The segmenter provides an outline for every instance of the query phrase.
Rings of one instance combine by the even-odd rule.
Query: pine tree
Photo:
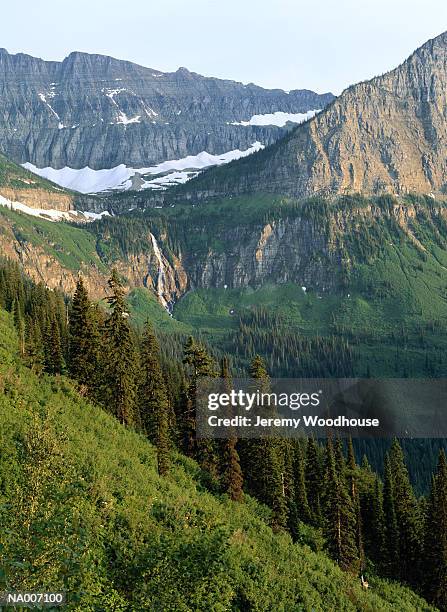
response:
[[[236,448],[237,444],[237,438],[233,430],[230,430],[226,439],[222,440],[221,449],[221,463],[220,467],[221,477],[221,484],[223,489],[230,497],[234,501],[242,501],[243,497],[243,477],[238,453]],[[224,357],[221,364],[221,377],[223,380],[225,388],[225,392],[231,392],[232,384],[229,369],[228,359]]]
[[[89,300],[87,291],[81,277],[77,283],[71,310],[69,314],[69,370],[70,376],[84,386],[90,396],[94,396],[98,390],[100,370],[100,345],[99,332],[95,312]]]
[[[320,458],[319,448],[317,443],[313,437],[309,437],[307,443],[305,469],[305,480],[307,497],[309,506],[311,513],[311,521],[316,526],[320,526],[322,518],[321,515],[321,498],[323,487],[323,473]]]
[[[63,354],[60,330],[59,325],[54,312],[51,312],[47,320],[44,337],[45,371],[53,375],[61,374],[64,370],[65,366]]]
[[[334,453],[337,471],[340,477],[341,478],[345,478],[347,474],[346,465],[346,461],[344,455],[343,443],[340,438],[337,438],[334,445]]]
[[[25,325],[22,307],[21,306],[17,298],[14,299],[12,314],[13,313],[14,322],[16,329],[19,341],[19,348],[21,357],[25,357]]]
[[[358,467],[356,462],[352,439],[349,437],[348,444],[348,454],[346,464],[346,470],[348,489],[354,509],[355,517],[355,522],[356,542],[360,564],[360,569],[364,570],[365,560],[363,530],[361,506],[358,482]]]
[[[111,277],[108,282],[112,294],[108,299],[111,311],[105,323],[105,335],[106,351],[105,370],[104,403],[122,424],[131,425],[136,419],[134,412],[135,394],[135,349],[130,327],[127,320],[128,314],[123,288],[119,280],[117,272],[113,269]]]
[[[398,575],[399,569],[399,535],[395,505],[395,493],[390,461],[388,455],[385,457],[384,474],[383,507],[383,511],[385,523],[385,530],[384,532],[385,546],[383,558],[385,574],[394,578]]]
[[[439,456],[437,471],[433,479],[429,499],[425,529],[424,562],[424,585],[427,598],[431,601],[441,610],[447,610],[447,462],[445,452],[441,450]]]
[[[186,380],[183,380],[179,392],[179,398],[177,406],[177,424],[179,432],[179,445],[185,455],[189,457],[194,457],[196,446],[195,432],[196,428],[195,419],[195,404],[190,394],[188,384]]]
[[[217,374],[214,361],[202,344],[198,343],[190,336],[185,346],[183,363],[189,368],[189,383],[187,389],[182,417],[183,423],[183,427],[186,433],[186,438],[191,447],[191,454],[208,473],[211,478],[211,485],[216,486],[219,480],[218,459],[217,445],[215,440],[196,437],[197,393],[200,379],[215,378]]]
[[[169,470],[169,450],[170,446],[169,433],[169,405],[165,383],[160,365],[160,351],[158,343],[151,326],[147,324],[143,338],[141,356],[141,382],[139,390],[139,412],[142,426],[144,431],[151,441],[156,445],[158,470],[160,475],[166,475]]]
[[[265,434],[259,439],[249,439],[241,441],[240,447],[241,451],[241,463],[247,490],[251,494],[271,508],[273,513],[272,522],[273,528],[278,529],[284,528],[287,523],[286,474],[284,444],[283,440]],[[270,389],[270,381],[264,361],[258,354],[251,362],[250,375],[254,382],[256,389],[263,393],[268,393]]]
[[[324,532],[329,555],[345,570],[359,570],[358,551],[356,543],[356,518],[353,504],[348,492],[344,478],[338,473],[334,450],[331,439],[327,439],[326,449],[326,476],[324,502]]]
[[[305,463],[301,446],[301,445],[298,441],[294,446],[293,468],[294,478],[294,498],[297,516],[302,521],[307,523],[311,521],[312,514],[309,506],[306,486],[305,473]]]
[[[389,454],[390,467],[393,481],[394,501],[399,537],[399,575],[402,581],[417,587],[419,579],[419,561],[421,557],[422,539],[422,523],[416,498],[408,476],[408,471],[406,466],[402,449],[398,441],[394,439]]]
[[[44,363],[44,352],[42,335],[40,327],[37,321],[30,316],[27,316],[25,327],[25,364],[35,372],[39,374],[43,371]]]
[[[369,462],[368,457],[364,454],[362,457],[361,466],[362,470],[370,472],[372,471],[371,466]]]
[[[371,513],[371,520],[370,531],[371,535],[370,540],[370,547],[369,552],[372,559],[380,566],[384,562],[385,540],[385,520],[383,504],[383,495],[379,478],[375,475],[374,484],[374,489],[372,498]]]

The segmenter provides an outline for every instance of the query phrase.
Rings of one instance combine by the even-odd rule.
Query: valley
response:
[[[0,480],[0,587],[33,589],[52,586],[69,591],[72,610],[362,610],[444,610],[447,605],[447,467],[444,439],[406,439],[290,440],[275,438],[214,440],[197,436],[197,391],[200,380],[220,378],[229,390],[234,378],[249,376],[267,390],[273,378],[444,378],[447,367],[447,33],[423,44],[394,70],[346,88],[339,96],[302,89],[286,91],[204,76],[183,68],[168,73],[107,56],[74,51],[58,62],[0,50],[0,414],[1,427]]]

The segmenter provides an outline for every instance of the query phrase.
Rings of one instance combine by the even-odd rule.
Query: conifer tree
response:
[[[305,463],[301,446],[299,442],[294,445],[293,469],[294,477],[294,498],[297,516],[300,520],[307,523],[311,521],[311,512],[308,501],[305,476]]]
[[[424,583],[426,595],[440,610],[447,610],[447,462],[445,452],[441,450],[439,456],[437,471],[432,481],[427,513],[425,532],[424,557]]]
[[[207,351],[204,345],[198,343],[190,336],[185,346],[183,363],[189,368],[189,380],[182,417],[184,424],[183,426],[186,431],[186,438],[192,446],[191,450],[191,454],[208,473],[211,478],[211,482],[212,486],[216,486],[219,478],[217,445],[215,440],[202,438],[200,439],[196,438],[197,392],[200,379],[215,378],[217,374],[214,361]]]
[[[346,483],[342,475],[338,474],[334,449],[330,437],[326,446],[326,469],[324,503],[324,532],[329,555],[345,570],[358,570],[358,551],[356,543],[356,531],[355,527],[356,519],[352,501],[347,490]]]
[[[385,457],[384,474],[383,507],[385,526],[384,537],[385,541],[384,558],[383,560],[385,573],[390,577],[397,577],[399,569],[399,535],[395,505],[395,493],[390,461],[388,455]]]
[[[61,339],[60,328],[54,312],[50,312],[46,325],[45,334],[45,343],[44,347],[45,351],[45,371],[53,375],[62,374],[65,365],[64,362]]]
[[[135,349],[130,327],[127,320],[128,314],[124,291],[116,270],[113,270],[108,283],[112,293],[108,300],[110,307],[110,313],[105,323],[105,334],[106,350],[104,390],[104,402],[120,422],[127,425],[133,424],[137,418],[134,412],[135,396]]]
[[[287,523],[286,477],[284,445],[282,440],[265,434],[261,438],[243,440],[241,446],[241,463],[247,490],[251,494],[271,508],[273,513],[272,525],[276,530],[285,527]],[[250,376],[254,381],[256,387],[255,391],[259,390],[262,393],[268,393],[270,389],[270,379],[263,359],[258,354],[252,361],[250,367]]]
[[[340,438],[337,438],[334,445],[334,453],[336,464],[337,471],[341,479],[347,477],[346,462],[344,454],[343,443]]]
[[[374,491],[372,497],[370,534],[371,533],[369,553],[371,557],[378,565],[383,564],[385,547],[385,521],[383,505],[383,495],[379,478],[375,475],[374,482]]]
[[[41,373],[44,366],[44,354],[42,334],[40,326],[36,320],[31,316],[27,316],[25,327],[25,364],[37,373]]]
[[[100,345],[99,332],[94,310],[89,300],[87,291],[81,277],[79,278],[73,298],[72,308],[69,315],[69,370],[70,376],[86,388],[89,395],[94,396],[99,385],[100,353]]]
[[[408,476],[408,471],[406,466],[402,449],[398,441],[394,439],[389,454],[390,467],[393,481],[394,501],[399,537],[399,575],[402,581],[407,582],[416,587],[419,580],[419,561],[421,556],[422,534],[422,523],[416,498]]]
[[[349,437],[348,444],[348,453],[346,465],[346,469],[348,489],[354,509],[355,517],[355,522],[356,542],[360,564],[360,569],[364,570],[365,559],[362,516],[358,480],[358,467],[356,462],[352,439]]]
[[[321,526],[321,498],[323,487],[323,473],[320,458],[319,448],[316,441],[313,437],[309,437],[307,443],[305,469],[305,480],[307,497],[310,510],[312,523],[316,526]]]
[[[169,405],[165,383],[160,364],[160,352],[159,345],[151,326],[147,323],[142,343],[141,360],[141,382],[139,390],[139,412],[143,429],[151,441],[156,445],[158,470],[160,475],[166,475],[169,470]]]
[[[236,448],[237,440],[234,430],[230,429],[227,439],[222,440],[221,449],[221,465],[220,469],[221,475],[221,482],[223,489],[230,497],[234,501],[241,501],[243,498],[243,477],[238,453]],[[221,364],[221,374],[225,387],[225,392],[231,392],[232,384],[229,369],[228,358],[224,357]]]
[[[368,457],[364,454],[362,457],[361,466],[362,470],[370,472],[372,471],[371,466],[369,462]]]
[[[190,394],[187,381],[183,379],[179,392],[179,398],[177,406],[177,424],[179,431],[179,446],[187,457],[194,457],[196,445],[195,432],[196,428],[195,421],[195,405],[193,399]]]
[[[25,325],[22,308],[17,298],[15,298],[13,304],[13,314],[14,322],[16,329],[19,341],[19,348],[21,357],[25,357]]]

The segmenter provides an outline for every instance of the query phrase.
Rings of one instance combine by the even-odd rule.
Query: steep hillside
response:
[[[115,266],[124,278],[128,288],[147,287],[157,295],[162,303],[173,302],[186,290],[187,278],[180,260],[173,253],[157,254],[155,237],[151,238],[151,229],[149,224],[143,233],[127,237],[128,244],[110,238],[107,233],[99,239],[93,231],[86,231],[85,224],[76,226],[65,223],[56,223],[11,210],[0,205],[0,249],[2,256],[20,263],[24,271],[36,282],[42,281],[49,287],[63,290],[67,294],[73,294],[78,276],[82,275],[93,298],[102,299],[107,292],[106,287],[111,267]],[[162,290],[158,290],[158,279],[161,269],[164,280]]]
[[[377,78],[350,87],[323,112],[299,127],[275,145],[249,158],[206,173],[188,185],[178,189],[181,197],[191,199],[242,193],[269,192],[298,197],[320,194],[327,195],[360,192],[364,194],[386,193],[403,194],[411,192],[422,194],[445,194],[447,182],[447,125],[446,121],[447,59],[447,32],[428,42],[415,52],[398,68]]]
[[[272,121],[272,125],[243,125],[255,116],[278,112],[295,114],[323,108],[334,98],[332,94],[319,95],[309,90],[296,90],[289,93],[199,75],[182,68],[173,73],[166,73],[109,57],[78,52],[73,52],[61,62],[46,61],[23,54],[12,55],[2,48],[0,54],[0,149],[17,162],[32,162],[36,167],[109,169],[122,164],[137,168],[201,153],[219,154],[239,149],[246,150],[256,141],[268,145],[285,132]]]
[[[62,211],[68,211],[74,207],[74,196],[49,181],[42,178],[16,164],[0,153],[0,196],[8,200],[21,203],[32,208],[46,210],[50,209]]]
[[[345,197],[335,202],[313,199],[303,202],[271,196],[230,199],[199,207],[180,206],[119,217],[111,217],[83,226],[53,223],[0,208],[0,245],[3,255],[20,263],[31,277],[72,295],[79,273],[83,276],[93,299],[102,299],[107,293],[107,279],[113,266],[118,269],[130,294],[134,315],[140,324],[155,313],[162,328],[187,332],[194,329],[221,350],[233,354],[237,368],[246,365],[248,345],[265,356],[273,373],[288,376],[319,374],[323,375],[442,376],[447,363],[444,339],[447,320],[445,285],[447,216],[446,204],[427,198],[375,198]],[[301,340],[324,338],[330,345],[334,336],[342,346],[350,345],[349,361],[337,360],[338,344],[326,348],[325,357],[315,346],[315,359],[306,365],[299,357]],[[261,334],[256,332],[257,309],[265,308],[273,318]]]
[[[0,589],[66,590],[69,610],[173,611],[244,610],[348,610],[420,612],[433,609],[411,591],[396,584],[370,577],[371,590],[363,592],[358,579],[344,573],[321,552],[321,537],[309,527],[302,526],[300,541],[294,545],[287,534],[274,534],[267,525],[268,510],[247,497],[245,503],[230,502],[226,496],[214,497],[204,488],[202,472],[194,462],[173,454],[173,469],[164,479],[157,475],[155,449],[143,437],[121,426],[115,419],[78,396],[71,383],[63,378],[37,377],[22,365],[17,356],[17,341],[10,317],[0,310],[0,486],[0,538],[1,554]]]

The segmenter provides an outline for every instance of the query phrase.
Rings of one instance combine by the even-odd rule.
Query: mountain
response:
[[[0,501],[5,511],[0,513],[0,542],[2,553],[1,590],[47,590],[67,592],[67,610],[178,610],[202,612],[218,607],[230,610],[371,610],[412,612],[436,610],[410,589],[379,577],[369,578],[371,589],[363,591],[359,578],[340,569],[323,551],[320,531],[301,523],[296,543],[287,533],[274,533],[269,526],[269,510],[246,495],[245,503],[231,502],[227,495],[214,495],[206,488],[206,475],[193,460],[171,451],[172,469],[166,477],[158,476],[156,448],[142,435],[122,426],[114,417],[79,395],[73,382],[62,376],[39,375],[24,366],[19,356],[19,343],[12,316],[0,308],[0,431],[2,483]]]
[[[138,169],[202,154],[202,158],[188,163],[199,168],[214,162],[203,158],[205,152],[210,155],[232,154],[230,160],[245,150],[270,144],[283,134],[286,120],[299,121],[310,111],[324,108],[334,97],[331,93],[320,95],[308,90],[267,90],[257,86],[202,76],[182,68],[170,74],[101,55],[73,52],[61,62],[46,61],[23,54],[12,55],[0,48],[0,150],[15,162],[31,164],[30,168],[109,170],[121,166],[115,173],[114,179],[119,185],[135,172],[123,172],[124,167]],[[68,174],[50,176],[64,185],[100,191],[111,184],[103,179],[82,176],[83,182]]]
[[[223,168],[207,171],[191,183],[178,189],[180,199],[189,199],[257,192],[271,192],[297,197],[319,194],[327,196],[357,192],[365,194],[392,193],[445,194],[447,186],[447,33],[443,33],[417,50],[399,67],[381,76],[348,88],[322,112],[312,119],[299,126],[277,143],[257,154]]]
[[[50,222],[0,207],[0,249],[5,256],[19,263],[33,279],[71,295],[81,273],[93,299],[102,300],[107,294],[107,280],[111,267],[116,267],[125,283],[135,320],[143,324],[148,316],[168,331],[205,336],[220,350],[232,355],[239,369],[245,367],[250,345],[266,359],[273,375],[365,376],[441,376],[447,366],[445,336],[447,316],[444,279],[447,226],[447,209],[445,203],[427,198],[381,196],[376,198],[346,197],[331,202],[314,198],[302,203],[276,196],[228,198],[199,206],[176,206],[102,219],[82,226]],[[301,344],[316,342],[314,362],[301,360]],[[256,320],[261,310],[269,317],[260,334]]]
[[[47,211],[52,210],[57,210],[63,212],[67,212],[74,207],[75,195],[40,177],[32,173],[11,161],[0,153],[0,205],[7,205],[11,206],[11,202],[18,203],[25,210],[32,209],[43,210]]]

